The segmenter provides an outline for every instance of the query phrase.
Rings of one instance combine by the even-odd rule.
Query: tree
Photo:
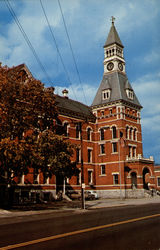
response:
[[[61,137],[54,134],[56,128],[54,125],[54,121],[59,119],[55,102],[55,97],[53,93],[53,88],[45,88],[41,82],[31,77],[18,67],[11,68],[4,67],[0,67],[0,180],[10,186],[13,182],[15,176],[19,176],[28,172],[29,167],[39,170],[51,177],[54,174],[60,174],[69,177],[74,174],[75,174],[76,168],[75,164],[71,162],[70,158],[73,152],[73,147]]]
[[[53,88],[45,88],[43,84],[39,81],[27,76],[28,75],[23,76],[24,73],[17,70],[5,68],[0,68],[0,115],[1,113],[0,122],[0,134],[1,138],[9,137],[12,139],[16,138],[21,139],[26,131],[37,128],[43,130],[49,127],[53,126],[53,121],[57,116],[57,110],[55,104],[55,99],[53,93]]]
[[[61,175],[61,176],[70,178],[71,176],[75,175],[79,172],[76,166],[76,163],[71,161],[71,157],[75,146],[66,140],[61,136],[56,135],[50,130],[46,130],[39,133],[38,137],[36,137],[36,141],[34,144],[34,154],[32,160],[32,166],[35,168],[40,169],[43,174],[48,176],[49,178],[53,175]]]

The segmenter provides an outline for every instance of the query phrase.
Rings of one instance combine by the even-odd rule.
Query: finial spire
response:
[[[115,18],[116,17],[112,16],[111,17],[112,24],[114,24]]]

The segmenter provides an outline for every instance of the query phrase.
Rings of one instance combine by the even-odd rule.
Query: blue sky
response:
[[[160,4],[159,0],[114,0],[60,0],[61,5],[78,68],[79,74],[81,79],[80,83],[74,63],[64,27],[63,21],[57,0],[41,0],[44,7],[54,35],[68,75],[69,79],[68,78],[62,64],[46,22],[39,0],[10,0],[10,3],[47,73],[51,81],[49,81],[34,57],[12,17],[8,9],[4,0],[0,0],[0,60],[3,65],[14,66],[25,63],[34,76],[42,81],[47,86],[53,85],[56,89],[55,93],[61,94],[62,89],[66,88],[69,89],[69,97],[90,105],[92,102],[102,78],[103,72],[103,46],[107,37],[111,24],[111,16],[116,17],[115,25],[124,46],[124,52],[126,63],[126,72],[129,80],[136,93],[143,108],[141,113],[142,121],[143,148],[145,157],[154,156],[156,163],[160,163],[160,58],[160,34],[159,30],[160,22]]]

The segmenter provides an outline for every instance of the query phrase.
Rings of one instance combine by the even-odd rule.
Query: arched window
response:
[[[100,140],[104,140],[104,129],[102,127],[100,130]]]
[[[130,128],[130,139],[133,140],[133,128]]]
[[[91,138],[91,128],[88,128],[87,131],[87,140],[89,140],[90,142]]]
[[[133,140],[137,141],[135,140],[137,140],[137,130],[135,128],[133,131]]]
[[[112,136],[113,140],[115,138],[117,138],[117,136],[116,127],[114,125],[112,128]]]
[[[68,136],[69,132],[68,134],[68,124],[69,126],[68,122],[65,122],[63,126],[64,126],[64,135],[67,136]]]

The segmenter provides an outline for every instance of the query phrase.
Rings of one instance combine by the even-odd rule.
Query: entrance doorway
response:
[[[147,177],[148,177],[149,173],[150,173],[148,168],[144,168],[143,171],[143,188],[147,190],[149,190],[149,186],[148,185],[149,181]]]
[[[131,181],[132,189],[138,188],[137,187],[137,174],[134,172],[132,172],[131,175]]]

